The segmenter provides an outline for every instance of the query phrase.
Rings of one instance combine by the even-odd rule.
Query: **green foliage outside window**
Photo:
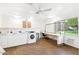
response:
[[[75,18],[68,19],[67,25],[68,24],[69,26],[76,27],[78,24],[78,18],[77,17]]]
[[[65,22],[65,34],[70,35],[77,35],[78,33],[78,18],[76,17],[74,18],[66,19]]]

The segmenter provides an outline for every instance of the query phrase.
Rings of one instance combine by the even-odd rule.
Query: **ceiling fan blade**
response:
[[[33,3],[26,3],[29,5],[33,5]]]
[[[53,9],[51,8],[47,9],[41,11],[51,11]]]

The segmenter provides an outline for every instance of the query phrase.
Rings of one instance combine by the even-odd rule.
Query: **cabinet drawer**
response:
[[[72,46],[74,45],[74,39],[68,38],[70,37],[65,37],[64,39],[64,43]]]
[[[3,48],[7,48],[7,42],[0,42],[0,46]]]
[[[75,42],[74,45],[76,48],[79,48],[79,43],[77,42]]]
[[[16,46],[24,44],[28,43],[27,42],[26,38],[27,40],[27,35],[23,34],[16,34],[11,36],[10,36],[8,40],[8,47]]]
[[[0,39],[0,46],[4,48],[6,48],[8,46],[7,43],[7,36],[1,36]]]

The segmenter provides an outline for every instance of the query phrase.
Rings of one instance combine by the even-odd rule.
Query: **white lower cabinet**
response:
[[[17,41],[17,45],[21,44],[19,45],[23,44],[27,44],[27,34],[16,34],[18,35],[15,35],[19,37],[15,37]]]
[[[17,45],[16,44],[17,41],[15,37],[17,35],[9,35],[8,42],[8,47],[12,47]],[[18,40],[19,42],[19,39]]]
[[[63,35],[59,35],[57,39],[57,44],[63,44],[63,43],[64,37],[63,39],[64,36]]]
[[[70,36],[69,38],[69,36],[65,36],[64,39],[64,43],[71,46],[78,48],[79,48],[79,38],[75,36],[75,37]]]
[[[20,45],[28,43],[27,42],[27,33],[26,35],[24,34],[13,34],[15,35],[10,35],[8,41],[8,47],[16,46]]]
[[[27,34],[21,34],[17,33],[19,34],[12,34],[0,35],[0,46],[3,48],[11,47],[20,45],[25,44],[27,44]]]
[[[79,38],[77,38],[76,40],[75,38],[74,45],[75,47],[79,48]]]
[[[6,35],[0,35],[0,46],[3,48],[7,48],[8,44],[7,40],[8,38],[9,37],[5,34]]]
[[[64,40],[65,44],[66,44],[73,46],[74,44],[74,39],[72,39],[69,37],[65,36]]]

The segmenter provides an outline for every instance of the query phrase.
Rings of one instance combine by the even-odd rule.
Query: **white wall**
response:
[[[45,21],[46,18],[43,17],[41,13],[41,15],[37,15],[35,16],[35,14],[36,10],[33,14],[30,12],[34,12],[30,10],[32,10],[32,7],[28,6],[30,5],[22,4],[0,4],[0,28],[22,28],[22,21],[25,20],[30,20],[32,23],[32,28],[38,28],[42,31],[44,31]],[[31,16],[32,17],[34,18],[32,19],[30,19]],[[34,17],[33,17],[33,16],[34,16]]]
[[[0,15],[0,28],[2,23],[1,17]]]
[[[1,25],[0,27],[3,28],[22,28],[22,23],[23,19],[21,18],[13,18],[9,17],[11,18],[5,17],[1,19],[3,19],[4,20],[0,20],[2,24]],[[32,17],[32,19],[30,20],[29,19],[28,17],[27,20],[30,21],[31,21],[32,24],[32,28],[40,28],[42,32],[43,30],[44,32],[45,23],[46,23],[45,19],[37,16],[38,17]]]
[[[12,28],[10,27],[14,28],[12,27],[17,28],[22,28],[22,22],[21,21],[25,20],[29,20],[29,16],[34,18],[30,21],[32,21],[32,28],[40,28],[42,32],[43,30],[44,32],[44,28],[46,27],[44,27],[46,23],[52,23],[56,21],[61,20],[68,18],[74,17],[78,16],[79,12],[78,11],[79,10],[78,6],[77,6],[73,4],[63,4],[65,5],[62,4],[52,5],[52,11],[50,12],[40,13],[42,14],[34,16],[35,14],[35,13],[37,10],[36,11],[32,7],[28,6],[30,5],[22,4],[0,4],[0,27],[8,27]],[[46,7],[45,5],[45,9],[49,8],[49,6]],[[53,16],[52,18],[48,18],[46,17],[51,17],[49,16]],[[43,15],[47,15],[48,16],[43,16]],[[33,12],[32,9],[34,10]],[[78,14],[76,13],[78,12]]]
[[[78,17],[79,16],[79,7],[78,7],[79,5],[78,4],[57,4],[55,8],[53,8],[53,11],[50,12],[50,13],[48,13],[48,18],[46,23],[49,24],[49,23],[53,23],[60,20],[65,20],[65,19],[72,18],[72,17]],[[50,29],[47,28],[49,30],[48,32],[53,32],[53,30],[56,30],[54,28],[51,27]],[[52,28],[52,30],[50,30]],[[52,25],[51,25],[52,26]]]
[[[52,11],[47,15],[52,16],[52,18],[48,18],[48,21],[46,22],[50,23],[51,21],[51,23],[59,20],[62,20],[74,17],[78,17],[79,15],[79,4],[57,4],[55,8],[54,7],[53,11]]]
[[[26,16],[25,13],[26,13],[25,9],[26,11],[25,4],[9,4],[3,3],[1,4],[0,5],[0,27],[3,28],[8,28],[6,27],[13,28],[22,28],[22,24],[21,21],[27,18],[24,17]]]
[[[28,18],[29,19],[27,20],[32,22],[32,28],[36,28],[40,29],[41,32],[44,32],[45,30],[45,25],[47,21],[46,20],[48,19],[43,17],[45,16],[41,15],[36,15],[33,17],[30,18],[32,19]]]
[[[54,17],[50,18],[48,18],[46,23],[49,24],[47,23],[52,23],[56,22],[60,20],[64,20],[63,19],[55,15]]]
[[[0,27],[3,28],[22,28],[22,20],[17,18],[11,18],[8,16],[6,17],[5,15],[4,18],[0,18],[3,20],[0,20],[1,22],[1,26]]]

